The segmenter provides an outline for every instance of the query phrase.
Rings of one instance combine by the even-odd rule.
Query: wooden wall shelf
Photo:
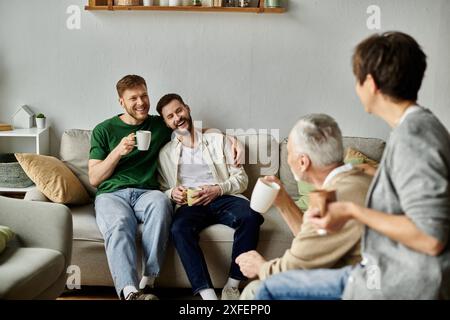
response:
[[[236,7],[220,7],[186,6],[118,6],[114,6],[112,0],[90,0],[89,5],[85,6],[85,10],[96,11],[166,11],[180,11],[203,12],[226,12],[233,13],[231,12],[252,13],[273,13],[278,14],[286,12],[286,8],[268,8],[264,7],[264,0],[260,0],[259,7],[248,7],[244,8]]]

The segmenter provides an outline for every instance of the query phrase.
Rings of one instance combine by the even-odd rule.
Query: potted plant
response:
[[[36,116],[36,124],[38,129],[44,129],[46,126],[46,118],[44,114],[40,113]]]

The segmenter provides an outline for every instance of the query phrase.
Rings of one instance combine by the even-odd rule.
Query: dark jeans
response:
[[[239,267],[234,261],[240,254],[251,250],[255,250],[258,242],[260,226],[263,223],[264,219],[260,214],[252,210],[248,200],[238,197],[225,195],[218,198],[206,206],[182,206],[176,212],[173,221],[171,232],[173,241],[192,286],[194,294],[198,293],[201,290],[213,287],[204,257],[198,242],[200,232],[207,227],[216,224],[223,224],[235,229],[233,246],[232,251],[232,261],[229,276],[234,279],[241,280],[247,279],[241,272]]]

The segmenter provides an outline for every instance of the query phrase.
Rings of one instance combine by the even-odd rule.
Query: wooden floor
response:
[[[68,290],[61,295],[57,300],[118,300],[118,298],[115,289],[112,287],[88,287],[84,286],[79,290]],[[193,296],[191,289],[169,288],[158,288],[151,292],[158,296],[162,300],[201,300],[200,296]],[[216,290],[217,295],[220,296],[221,290]]]

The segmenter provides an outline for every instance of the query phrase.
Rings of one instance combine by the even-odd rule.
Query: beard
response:
[[[191,131],[193,127],[193,122],[191,117],[190,116],[188,117],[184,117],[180,119],[176,125],[175,129],[174,129],[179,135],[186,136],[191,134]],[[183,123],[181,122],[185,122],[187,124],[187,128],[180,129],[178,128],[178,124]]]
[[[295,182],[305,181],[303,182],[311,183],[308,179],[307,175],[305,174],[301,174],[300,176],[296,174],[292,169],[291,167],[291,171],[293,175],[295,180],[297,181]]]
[[[148,118],[148,116],[149,107],[147,104],[142,106],[143,109],[144,107],[145,113],[140,113],[136,111],[135,112],[135,107],[133,107],[125,106],[126,113],[131,117],[136,120],[138,121],[142,121]]]

